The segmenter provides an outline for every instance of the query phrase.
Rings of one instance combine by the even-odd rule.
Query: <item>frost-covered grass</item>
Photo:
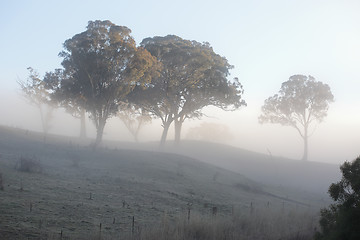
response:
[[[1,129],[0,140],[0,168],[4,190],[0,192],[0,239],[160,239],[276,239],[291,240],[309,239],[317,224],[318,202],[309,202],[308,197],[294,199],[289,192],[252,181],[241,175],[175,154],[135,150],[99,149],[95,151],[85,145],[77,144],[72,141],[48,137],[44,144],[42,137],[33,133]],[[19,160],[24,159],[36,160],[42,171],[19,171]],[[212,215],[214,206],[217,210],[216,215]]]

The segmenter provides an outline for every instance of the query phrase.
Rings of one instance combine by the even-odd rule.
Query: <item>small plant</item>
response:
[[[20,157],[19,162],[17,163],[15,168],[19,171],[26,172],[34,172],[41,173],[42,171],[42,166],[39,160],[36,160],[32,158],[26,157]]]

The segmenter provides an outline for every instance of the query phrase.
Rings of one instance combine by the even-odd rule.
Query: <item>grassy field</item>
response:
[[[275,239],[310,239],[317,225],[319,208],[329,203],[320,197],[294,189],[290,192],[281,187],[256,182],[238,173],[227,170],[178,154],[153,151],[133,150],[105,147],[95,151],[87,144],[79,144],[76,139],[49,135],[46,139],[40,134],[23,130],[0,127],[0,171],[4,188],[0,193],[0,239]],[[21,172],[21,159],[31,162],[34,166]]]
[[[338,164],[332,164],[321,162],[322,159],[318,159],[319,162],[314,161],[306,161],[291,159],[253,152],[227,145],[209,142],[193,141],[182,141],[180,146],[175,147],[171,142],[162,151],[175,153],[194,158],[210,164],[216,166],[236,172],[256,181],[269,184],[276,186],[282,186],[291,189],[301,190],[314,193],[316,195],[322,194],[324,197],[328,196],[327,191],[330,184],[341,178],[341,173]],[[142,148],[156,149],[156,146],[145,143]]]

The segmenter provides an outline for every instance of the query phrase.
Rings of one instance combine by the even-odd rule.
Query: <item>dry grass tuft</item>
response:
[[[188,221],[186,216],[182,216],[178,218],[173,222],[164,221],[159,225],[141,228],[141,231],[136,232],[130,239],[137,240],[210,240],[220,240],[272,240],[312,240],[317,226],[317,217],[310,212],[306,212],[293,210],[289,210],[286,212],[277,211],[280,209],[269,209],[265,208],[252,213],[242,214],[238,212],[232,216],[211,216],[195,215]]]

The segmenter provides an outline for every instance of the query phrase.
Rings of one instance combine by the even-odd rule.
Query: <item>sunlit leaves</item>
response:
[[[101,141],[102,133],[107,119],[117,113],[119,109],[119,105],[122,101],[126,101],[126,96],[137,86],[145,86],[149,85],[153,76],[156,76],[159,66],[155,57],[151,56],[145,49],[136,47],[135,41],[130,35],[131,31],[127,27],[115,25],[109,21],[101,21],[90,21],[86,30],[65,41],[64,46],[64,51],[59,54],[63,59],[62,64],[65,72],[63,81],[60,88],[64,89],[68,93],[68,97],[74,99],[80,99],[79,104],[90,113],[90,116],[94,122],[97,129],[97,142]]]
[[[215,53],[208,43],[201,43],[194,41],[185,40],[177,36],[171,35],[163,37],[145,38],[140,45],[146,49],[162,63],[162,68],[159,76],[152,81],[152,88],[147,89],[143,94],[149,96],[154,95],[152,103],[147,106],[152,113],[163,120],[164,127],[166,121],[168,126],[173,120],[182,122],[187,118],[202,117],[201,109],[206,106],[212,105],[225,110],[234,110],[246,104],[241,97],[243,93],[242,87],[238,80],[230,81],[227,78],[232,67],[225,58]]]

